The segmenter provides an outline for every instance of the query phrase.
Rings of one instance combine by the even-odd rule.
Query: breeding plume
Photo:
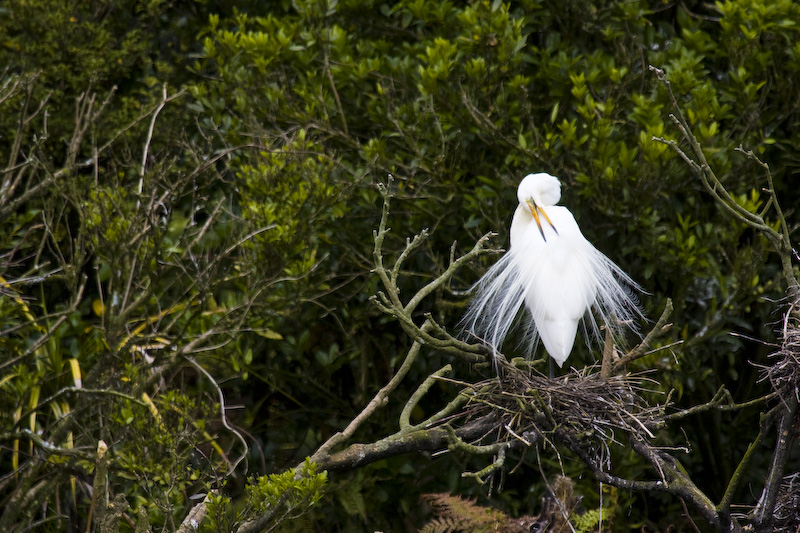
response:
[[[527,175],[518,186],[518,203],[510,229],[510,250],[491,267],[475,287],[476,294],[465,319],[467,329],[499,351],[524,303],[527,308],[523,340],[529,353],[533,352],[539,338],[549,355],[561,367],[572,351],[579,322],[585,318],[585,334],[602,339],[592,308],[604,324],[616,333],[625,324],[633,327],[634,319],[642,315],[629,288],[640,289],[627,274],[594,247],[582,234],[573,216],[567,208],[556,205],[562,196],[558,178],[545,173]]]

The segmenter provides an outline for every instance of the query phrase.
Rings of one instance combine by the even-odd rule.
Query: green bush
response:
[[[92,456],[70,459],[74,450],[94,450],[101,437],[111,445],[110,486],[134,507],[147,506],[155,526],[175,530],[192,505],[191,494],[216,487],[238,455],[246,454],[238,474],[289,472],[350,421],[391,377],[413,340],[368,301],[378,291],[371,255],[382,202],[375,184],[394,180],[390,227],[383,251],[400,254],[407,239],[428,227],[431,237],[405,265],[400,292],[410,294],[447,267],[453,242],[460,251],[491,230],[504,248],[519,179],[531,171],[547,171],[562,178],[564,198],[588,239],[644,286],[641,302],[647,315],[656,320],[669,297],[674,301],[673,329],[634,370],[654,369],[653,402],[670,393],[676,409],[705,403],[725,384],[739,403],[768,392],[756,366],[768,364],[776,329],[775,303],[785,295],[780,263],[764,238],[719,210],[685,162],[660,139],[680,141],[669,96],[648,66],[664,68],[672,89],[716,174],[742,207],[754,213],[769,208],[763,170],[735,148],[752,150],[769,165],[791,227],[800,196],[792,178],[800,171],[796,73],[800,66],[800,7],[791,1],[665,2],[516,1],[430,2],[419,0],[299,0],[237,5],[120,1],[54,7],[48,2],[15,1],[0,8],[0,58],[9,66],[0,81],[0,143],[4,167],[0,212],[0,409],[1,469],[18,475],[0,488],[5,507],[0,526],[90,522]],[[449,491],[480,498],[513,515],[535,514],[546,487],[531,456],[492,493],[459,474],[486,464],[452,454],[434,458],[412,455],[389,458],[355,472],[329,473],[327,495],[303,518],[321,529],[398,531],[421,526],[420,493]],[[665,446],[692,448],[680,459],[704,491],[718,498],[758,430],[758,408],[692,416],[663,436]],[[619,492],[614,527],[688,528],[680,502]],[[455,330],[464,311],[466,290],[494,260],[490,255],[468,266],[417,311]],[[430,348],[418,357],[396,395],[406,397],[431,373],[453,360]],[[574,478],[588,509],[599,509],[597,485],[577,465],[546,456],[544,463]],[[394,431],[401,407],[393,396],[383,412],[353,438],[370,443]],[[419,421],[439,410],[453,391],[442,384],[412,414]],[[175,419],[176,442],[167,442],[142,396]],[[219,501],[242,508],[248,488],[230,477]],[[772,452],[760,448],[744,478],[759,485]],[[629,477],[646,475],[626,451],[614,450],[613,461]],[[153,488],[180,470],[157,513]],[[581,367],[598,358],[580,345],[570,362]],[[62,450],[45,453],[26,429]],[[456,377],[475,380],[477,370],[461,363]],[[745,482],[735,499],[753,503]],[[151,439],[159,452],[132,447]],[[48,475],[53,484],[34,485]]]

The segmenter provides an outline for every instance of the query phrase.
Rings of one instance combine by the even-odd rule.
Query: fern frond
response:
[[[494,532],[517,533],[528,532],[532,524],[539,522],[539,517],[528,517],[512,518],[497,509],[482,506],[477,504],[475,499],[469,499],[444,493],[422,495],[422,499],[429,503],[434,512],[435,517],[421,529],[419,533],[487,533]]]
[[[437,518],[424,526],[418,533],[457,533],[463,530],[463,523],[459,524],[462,521],[449,518]]]

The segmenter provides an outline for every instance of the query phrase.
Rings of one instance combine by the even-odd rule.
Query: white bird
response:
[[[593,337],[601,341],[598,324],[590,310],[594,308],[604,324],[616,334],[623,323],[635,330],[634,319],[642,315],[631,289],[642,290],[627,274],[594,247],[582,234],[573,216],[567,208],[556,205],[561,196],[560,181],[555,177],[545,173],[527,175],[520,183],[517,194],[519,202],[510,227],[510,250],[492,266],[475,286],[476,295],[465,317],[466,329],[492,346],[497,354],[524,302],[530,314],[523,340],[531,354],[540,338],[549,355],[561,368],[572,350],[579,322],[586,317]]]

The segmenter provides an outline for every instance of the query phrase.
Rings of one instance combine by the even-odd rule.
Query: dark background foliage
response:
[[[429,227],[431,239],[407,264],[402,290],[411,293],[446,267],[453,242],[462,251],[487,231],[497,231],[496,246],[505,246],[518,180],[531,171],[546,171],[562,178],[563,198],[587,237],[642,285],[641,304],[654,321],[670,297],[674,301],[673,331],[659,342],[672,346],[638,361],[636,370],[652,370],[654,402],[672,390],[676,409],[706,402],[725,384],[739,403],[766,393],[757,368],[770,362],[783,290],[779,264],[762,237],[716,208],[687,165],[655,137],[678,139],[667,94],[647,67],[662,67],[719,179],[751,211],[765,207],[763,171],[734,148],[753,149],[770,167],[791,227],[796,226],[800,47],[800,7],[789,1],[669,2],[501,1],[449,2],[355,0],[229,3],[136,1],[48,2],[12,0],[0,7],[0,65],[4,65],[0,137],[4,166],[0,218],[2,444],[0,502],[18,507],[0,523],[9,527],[44,519],[55,530],[86,527],[91,499],[92,451],[102,437],[116,455],[114,489],[169,530],[179,524],[197,492],[220,480],[248,443],[246,458],[224,488],[236,505],[248,476],[293,468],[351,419],[390,377],[411,343],[398,324],[368,302],[378,289],[371,254],[382,201],[375,184],[394,180],[387,253],[399,253],[408,238]],[[406,531],[425,523],[419,495],[438,491],[470,495],[511,515],[537,513],[546,488],[532,456],[489,489],[459,475],[486,465],[455,454],[395,456],[354,471],[329,474],[326,495],[302,520],[320,530]],[[717,499],[758,429],[759,408],[693,416],[660,437],[664,445],[687,448],[680,458],[702,490]],[[634,493],[619,495],[615,522],[619,527],[688,528],[680,501]],[[404,398],[428,375],[450,361],[446,355],[427,349],[384,410],[355,436],[367,443],[393,431]],[[488,256],[471,265],[424,310],[455,331],[467,300],[464,293],[494,259]],[[598,507],[598,487],[572,458],[561,464],[545,449],[545,462],[576,479],[588,509]],[[762,447],[735,499],[751,505],[772,450]],[[25,429],[76,454],[45,462]],[[437,410],[454,391],[442,385],[413,415],[419,421]],[[628,451],[616,448],[613,459],[629,478],[644,475]],[[579,345],[569,363],[580,368],[598,357]],[[460,364],[455,375],[472,379],[482,371]],[[124,392],[126,399],[73,388]],[[167,425],[153,424],[154,409]]]

